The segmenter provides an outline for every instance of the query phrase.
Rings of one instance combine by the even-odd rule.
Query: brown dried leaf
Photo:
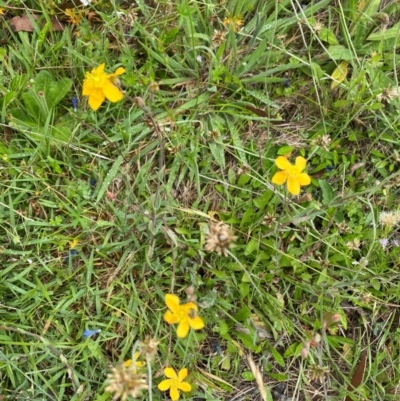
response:
[[[100,22],[101,20],[99,16],[96,12],[92,11],[88,11],[86,12],[86,16],[88,20],[88,21],[95,22]]]
[[[34,27],[32,23],[32,20],[36,21],[38,18],[34,13],[29,16],[25,13],[22,17],[16,16],[9,20],[9,24],[13,32],[18,32],[23,31],[28,32],[32,32],[34,31]]]
[[[57,18],[54,18],[51,20],[52,26],[53,31],[62,31],[64,30],[64,26],[61,23]]]
[[[249,106],[251,105],[246,105],[245,108],[260,117],[268,117],[268,113],[261,109],[257,107]]]
[[[348,392],[351,392],[362,384],[366,367],[367,357],[367,355],[365,351],[361,357],[360,361],[354,372],[352,377],[351,382],[348,387]],[[345,397],[345,401],[353,401],[353,397],[349,395]]]

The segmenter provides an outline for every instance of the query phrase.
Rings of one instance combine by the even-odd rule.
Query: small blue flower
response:
[[[383,238],[379,240],[379,242],[381,245],[384,250],[387,246],[389,242],[389,240],[387,238]]]
[[[82,333],[82,337],[84,338],[88,338],[101,332],[101,329],[89,330],[91,329],[87,329]]]
[[[73,97],[72,96],[71,101],[73,108],[74,112],[78,111],[77,110],[78,105],[78,101],[77,97]]]
[[[71,258],[74,256],[78,255],[78,251],[75,249],[70,249],[68,255],[65,257],[64,262],[66,264],[68,264],[71,256]]]
[[[89,181],[89,183],[91,187],[95,187],[97,183],[95,179],[94,178],[90,178]]]
[[[394,247],[396,247],[400,246],[400,244],[399,240],[395,240],[397,239],[391,241],[391,245]]]
[[[334,167],[333,165],[329,165],[326,167],[326,171],[329,172],[333,171]]]
[[[223,356],[223,355],[220,344],[217,339],[212,339],[210,343],[210,347],[211,349],[213,354],[217,354],[218,355]]]

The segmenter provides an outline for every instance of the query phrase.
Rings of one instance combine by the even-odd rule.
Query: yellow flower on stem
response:
[[[139,361],[140,352],[135,352],[134,357],[135,366],[136,368],[140,368],[144,366],[145,366],[146,363],[143,361]],[[124,366],[128,368],[132,366],[134,360],[130,359],[124,362]]]
[[[239,18],[241,17],[235,16],[231,16],[233,17],[228,17],[224,19],[223,23],[225,26],[226,27],[232,27],[233,31],[236,32],[237,32],[239,27],[243,25],[243,20]]]
[[[118,79],[117,77],[125,72],[125,69],[121,67],[116,70],[114,74],[108,74],[104,73],[105,65],[103,62],[99,67],[95,68],[90,72],[86,72],[86,77],[83,83],[83,90],[82,94],[89,97],[89,105],[91,109],[95,111],[99,108],[106,98],[112,102],[117,102],[123,98],[123,94],[119,88],[115,83]]]
[[[306,166],[306,159],[300,156],[296,157],[295,165],[293,165],[283,156],[279,156],[275,161],[275,163],[280,170],[283,170],[278,172],[273,176],[272,181],[273,184],[282,185],[287,181],[287,187],[289,192],[294,195],[298,195],[300,192],[300,186],[306,186],[310,184],[311,180],[308,174],[303,172]]]
[[[164,369],[164,374],[168,379],[164,380],[159,383],[158,387],[160,391],[165,391],[170,390],[170,397],[173,401],[177,401],[180,396],[179,390],[186,392],[191,392],[191,385],[187,382],[182,381],[188,376],[188,370],[185,368],[180,370],[178,375],[174,369],[169,367]]]
[[[190,328],[197,330],[201,330],[204,326],[204,322],[197,314],[198,309],[197,305],[193,302],[189,302],[185,304],[181,305],[178,296],[171,294],[166,294],[165,298],[165,302],[169,310],[164,314],[164,319],[167,323],[172,324],[179,323],[177,331],[177,335],[180,339],[186,337],[188,333]]]

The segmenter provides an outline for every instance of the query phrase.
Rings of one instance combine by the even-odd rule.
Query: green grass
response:
[[[192,391],[180,397],[198,400],[254,400],[262,398],[246,358],[251,355],[262,372],[266,400],[344,400],[360,357],[366,352],[367,362],[362,383],[352,395],[353,400],[397,400],[400,394],[399,319],[400,236],[397,224],[390,228],[379,221],[381,213],[399,210],[400,127],[398,85],[400,6],[396,1],[255,1],[99,1],[80,9],[95,12],[74,25],[66,21],[63,2],[2,1],[6,9],[0,20],[0,94],[1,114],[0,163],[0,400],[113,400],[113,395],[104,391],[111,368],[128,359],[147,335],[161,341],[151,365],[152,388],[138,399],[170,399],[157,389],[165,367],[188,368]],[[163,319],[165,294],[172,293],[186,301],[185,288],[194,286],[205,328],[181,340]],[[123,66],[127,72],[120,77],[125,99],[116,103],[105,102],[97,112],[91,111],[81,91],[85,73],[104,63],[108,74]],[[298,197],[271,183],[277,156],[289,154],[305,157],[312,182]],[[223,220],[237,237],[227,257],[204,250],[210,223]],[[32,32],[12,32],[7,21],[30,10],[39,16]],[[348,75],[332,90],[334,69],[342,61],[348,62]],[[48,21],[56,15],[66,27],[62,32],[53,32]],[[102,329],[96,337],[82,338],[85,329]],[[226,21],[227,17],[244,21],[235,31]],[[72,110],[71,97],[79,98],[77,111]],[[384,248],[379,240],[387,238],[390,244]]]

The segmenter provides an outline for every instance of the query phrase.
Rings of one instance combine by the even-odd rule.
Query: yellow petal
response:
[[[100,65],[96,68],[92,69],[92,74],[99,75],[103,74],[104,72],[105,67],[105,63],[104,63]]]
[[[301,172],[305,169],[306,165],[306,159],[300,156],[299,156],[297,157],[296,158],[295,165],[297,169]]]
[[[179,398],[179,392],[177,388],[178,387],[173,386],[172,388],[171,386],[170,393],[170,397],[172,400],[173,401],[177,401]]]
[[[171,382],[173,382],[169,379],[165,380],[164,380],[158,384],[158,389],[161,391],[167,391],[171,386]]]
[[[289,175],[287,183],[287,187],[289,192],[294,195],[298,195],[300,192],[300,184],[297,178],[291,177]]]
[[[272,183],[278,185],[282,185],[286,182],[288,174],[287,171],[278,171],[272,178]]]
[[[93,89],[93,87],[89,85],[87,80],[84,80],[83,85],[82,95],[85,96],[90,96],[91,93]]]
[[[135,352],[134,356],[135,360],[135,364],[137,368],[145,366],[145,362],[144,361],[140,361],[138,360],[140,356],[140,352]],[[126,365],[126,362],[125,363]]]
[[[127,71],[122,67],[120,67],[112,74],[109,75],[112,76],[118,76],[123,74]]]
[[[275,161],[275,163],[279,169],[283,170],[287,170],[288,169],[292,166],[290,162],[288,161],[286,157],[282,156],[279,156]]]
[[[130,359],[124,362],[124,366],[128,368],[132,366],[132,360]]]
[[[104,102],[105,98],[105,97],[102,91],[101,90],[96,88],[91,93],[89,97],[89,105],[91,109],[95,111],[98,110],[102,103]]]
[[[204,327],[204,323],[201,317],[197,316],[194,318],[189,318],[189,323],[190,327],[194,329],[195,330],[199,330],[203,328]]]
[[[165,297],[165,302],[167,306],[172,312],[176,313],[179,311],[180,307],[180,301],[178,297],[178,296],[171,294],[166,294]]]
[[[120,101],[123,97],[123,95],[119,88],[112,84],[110,80],[106,79],[104,83],[103,90],[105,96],[108,100],[112,102],[116,102]]]
[[[193,309],[196,311],[198,310],[198,308],[197,304],[196,304],[192,302],[188,302],[187,304],[182,305],[182,307],[184,307],[187,312],[188,314],[192,308]]]
[[[190,392],[192,388],[190,384],[186,382],[183,382],[178,385],[178,389],[185,392]]]
[[[182,320],[178,326],[177,332],[177,336],[180,338],[182,338],[186,337],[189,331],[189,327],[190,328],[188,320]]]
[[[305,186],[310,184],[311,183],[311,179],[307,173],[302,173],[297,176],[299,177],[297,177],[300,184],[300,185]]]
[[[170,367],[168,367],[164,369],[164,373],[167,378],[172,379],[177,379],[178,376],[177,375],[174,369]]]
[[[177,314],[173,314],[172,312],[168,310],[164,315],[164,319],[167,323],[172,324],[178,323],[179,321],[179,316]]]
[[[186,368],[184,368],[179,371],[178,376],[179,382],[181,382],[186,378],[188,374],[188,369]]]

